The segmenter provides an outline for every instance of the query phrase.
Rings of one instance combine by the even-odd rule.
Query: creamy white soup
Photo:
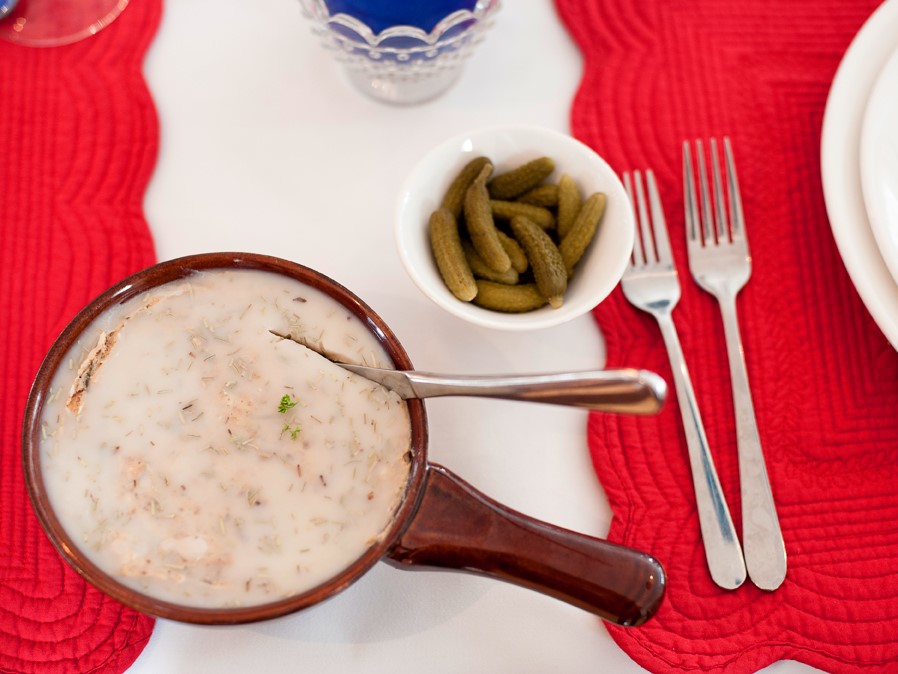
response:
[[[42,419],[41,463],[50,502],[66,531],[97,566],[126,585],[158,599],[194,607],[241,607],[271,602],[309,590],[344,570],[385,533],[399,506],[409,473],[410,427],[406,405],[394,392],[348,372],[303,345],[271,335],[271,329],[354,363],[390,366],[388,357],[364,325],[333,299],[297,281],[267,271],[204,271],[140,295],[100,317],[73,348],[54,378]]]

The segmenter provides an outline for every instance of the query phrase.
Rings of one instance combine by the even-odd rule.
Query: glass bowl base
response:
[[[370,97],[382,102],[398,105],[411,105],[428,101],[439,96],[449,89],[459,78],[463,69],[463,63],[455,67],[442,69],[434,73],[410,78],[362,70],[347,68],[347,76],[356,89]]]

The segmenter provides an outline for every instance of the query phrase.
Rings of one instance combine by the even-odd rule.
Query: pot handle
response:
[[[389,552],[386,561],[400,568],[433,567],[460,570],[506,581],[546,594],[598,615],[607,621],[624,626],[635,626],[643,623],[657,611],[664,595],[666,578],[658,560],[643,552],[540,522],[497,503],[442,466],[429,464],[421,502],[409,525]]]

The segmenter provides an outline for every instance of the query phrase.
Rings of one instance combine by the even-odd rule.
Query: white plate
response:
[[[824,196],[832,230],[841,256],[854,285],[877,324],[894,347],[898,349],[898,285],[892,277],[880,252],[869,222],[862,194],[860,171],[860,138],[865,108],[879,73],[898,44],[898,0],[887,0],[874,13],[858,33],[841,62],[829,94],[823,122],[821,159]]]
[[[893,278],[898,282],[898,49],[896,49],[877,79],[867,104],[861,136],[861,179],[864,201],[873,233],[885,262]]]

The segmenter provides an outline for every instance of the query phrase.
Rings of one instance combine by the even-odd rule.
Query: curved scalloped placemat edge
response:
[[[0,671],[7,673],[41,672],[115,674],[125,671],[141,653],[153,631],[154,619],[127,608],[92,588],[63,561],[44,535],[27,499],[21,462],[20,433],[30,383],[52,341],[81,307],[110,285],[156,261],[153,240],[143,212],[143,198],[157,159],[159,132],[155,108],[142,72],[143,58],[158,28],[162,0],[133,1],[117,20],[91,38],[64,47],[34,48],[0,42],[0,109],[4,110],[0,133],[0,224],[0,340],[4,345],[3,377],[0,381],[0,637]]]

